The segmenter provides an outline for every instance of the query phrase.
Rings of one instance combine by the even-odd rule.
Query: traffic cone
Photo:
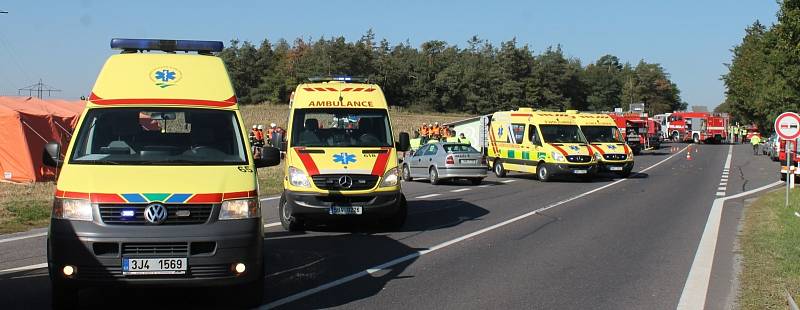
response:
[[[692,149],[690,145],[686,156],[686,160],[691,161],[692,159],[692,155],[691,157],[692,151]]]

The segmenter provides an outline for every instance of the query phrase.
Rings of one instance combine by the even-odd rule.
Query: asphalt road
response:
[[[675,309],[680,300],[702,236],[715,199],[751,190],[777,181],[777,165],[764,156],[753,156],[750,146],[695,145],[691,160],[686,160],[686,144],[667,144],[665,148],[636,157],[636,172],[628,179],[602,178],[589,183],[566,179],[550,183],[537,182],[534,176],[514,173],[503,179],[491,177],[479,188],[463,183],[432,186],[422,181],[403,184],[411,215],[402,231],[385,232],[367,225],[334,225],[299,234],[287,233],[276,225],[277,199],[263,201],[264,220],[267,225],[264,242],[267,271],[265,307],[295,308],[418,309],[475,309],[500,308],[551,309]],[[44,236],[9,240],[0,236],[0,270],[23,267],[30,270],[0,272],[0,309],[36,309],[49,307],[49,287],[46,272],[36,266],[45,262]],[[708,308],[728,308],[735,298],[736,237],[745,197],[724,203],[716,246],[705,303]],[[213,290],[93,289],[81,293],[85,308],[124,304],[133,307],[224,308],[223,297]],[[725,187],[720,186],[729,149],[733,152],[731,166]]]

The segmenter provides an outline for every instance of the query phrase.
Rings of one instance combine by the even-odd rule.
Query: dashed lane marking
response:
[[[501,182],[503,183],[511,183],[517,181],[514,179],[509,179],[511,180],[505,180]]]
[[[423,199],[430,198],[438,196],[442,195],[441,194],[435,193],[436,194],[431,194],[419,196],[415,197],[415,199]]]
[[[459,189],[451,190],[450,192],[456,193],[458,192],[462,192],[471,190],[471,188],[463,188]]]

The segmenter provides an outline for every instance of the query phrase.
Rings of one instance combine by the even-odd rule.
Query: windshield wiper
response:
[[[119,162],[107,160],[79,160],[78,163],[93,164],[101,164],[116,165],[120,165],[121,163]]]

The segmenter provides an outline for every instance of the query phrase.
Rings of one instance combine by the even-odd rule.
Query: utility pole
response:
[[[22,88],[18,89],[18,95],[22,95],[20,94],[26,90],[31,98],[35,92],[37,98],[42,99],[44,93],[46,92],[48,97],[51,96],[51,92],[60,92],[61,90],[53,87],[49,85],[43,83],[41,78],[38,83]]]

